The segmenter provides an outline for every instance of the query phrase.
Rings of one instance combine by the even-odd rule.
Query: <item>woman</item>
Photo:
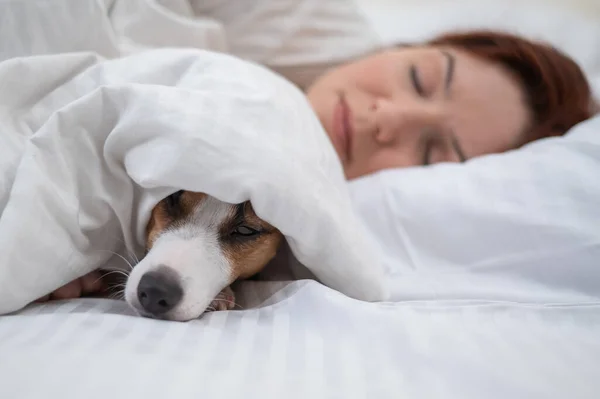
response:
[[[441,36],[423,45],[391,48],[335,68],[322,75],[306,90],[307,96],[340,157],[347,179],[353,179],[382,169],[426,165],[442,162],[462,162],[481,155],[504,152],[541,138],[563,135],[574,125],[592,116],[591,90],[585,76],[575,62],[552,47],[507,34],[483,31]],[[91,273],[64,286],[42,300],[73,298],[103,290],[103,284],[98,273]]]
[[[348,180],[382,169],[423,165],[441,162],[460,162],[476,156],[507,151],[544,137],[562,135],[573,126],[591,116],[592,103],[589,83],[576,63],[558,51],[544,44],[533,43],[512,35],[489,32],[473,32],[441,36],[422,46],[392,48],[336,68],[317,79],[307,91],[308,97],[340,156]]]

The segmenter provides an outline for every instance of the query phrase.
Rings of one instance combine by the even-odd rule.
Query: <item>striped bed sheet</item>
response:
[[[600,306],[550,306],[454,301],[436,302],[365,303],[353,300],[312,281],[290,282],[247,282],[238,287],[238,298],[243,309],[208,314],[198,320],[186,323],[160,321],[135,317],[124,302],[105,299],[82,299],[31,306],[16,314],[0,318],[0,398],[103,398],[359,398],[598,398],[600,384]]]

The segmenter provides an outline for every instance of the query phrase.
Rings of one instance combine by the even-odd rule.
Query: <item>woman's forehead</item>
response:
[[[524,131],[530,122],[531,114],[526,102],[523,90],[516,79],[504,68],[500,65],[483,60],[463,52],[452,52],[456,59],[455,72],[448,99],[448,111],[456,134],[465,141],[465,146],[470,147],[472,155],[480,155],[485,153],[506,151],[517,146]]]
[[[389,68],[405,63],[415,63],[422,71],[423,76],[438,76],[438,84],[449,83],[440,102],[444,114],[450,127],[460,140],[467,153],[471,156],[481,155],[486,153],[506,151],[517,146],[524,131],[529,124],[531,116],[525,98],[523,90],[516,78],[503,66],[472,55],[467,52],[444,46],[421,46],[389,49],[379,58],[372,61],[383,63],[390,63]],[[373,75],[373,79],[384,79],[385,75]],[[447,73],[451,73],[451,79],[446,81]],[[448,60],[448,54],[452,59],[450,67]],[[451,68],[451,72],[446,69]]]

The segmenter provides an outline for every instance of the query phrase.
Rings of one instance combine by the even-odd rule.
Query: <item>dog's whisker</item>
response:
[[[114,271],[110,271],[104,274],[99,278],[94,281],[93,284],[95,284],[99,281],[103,279],[105,277],[112,274],[118,274],[123,276],[126,278],[130,277],[129,276],[129,274],[123,271],[119,270],[112,270]]]
[[[117,284],[110,287],[112,289],[124,289],[126,286],[126,284]]]
[[[127,248],[127,244],[123,238],[115,235],[113,235],[113,239],[114,238],[123,244],[123,247],[127,253],[132,259],[135,263],[136,264],[140,262],[139,258],[136,255],[133,251]]]
[[[104,277],[108,276],[112,274],[117,274],[126,278],[128,278],[130,274],[122,270],[112,270],[107,273],[104,274]]]
[[[132,264],[137,264],[141,261],[139,259],[133,251],[126,248],[125,249],[125,250],[127,254],[130,258],[129,267],[130,265],[130,272],[133,268]]]
[[[110,299],[115,299],[120,300],[124,298],[124,294],[125,290],[123,289],[118,289],[118,287],[112,287],[113,289],[117,288],[116,291],[111,293],[108,297]]]
[[[132,251],[134,250],[127,250],[132,258],[135,262],[135,264],[138,264],[140,262],[140,258],[138,258],[138,256]]]
[[[107,290],[113,291],[124,290],[126,286],[126,283],[113,283],[115,284],[110,284],[107,288]]]
[[[130,261],[126,258],[118,253],[114,251],[108,250],[99,249],[95,251],[106,252],[115,255],[122,259],[126,264],[129,267],[130,271],[133,270],[134,267]]]
[[[126,278],[130,277],[129,276],[129,273],[126,272],[121,270],[113,270],[103,275],[106,276],[113,274],[117,274],[125,277]]]
[[[116,292],[111,294],[107,297],[109,298],[107,299],[118,300],[122,299],[122,293],[120,292]]]

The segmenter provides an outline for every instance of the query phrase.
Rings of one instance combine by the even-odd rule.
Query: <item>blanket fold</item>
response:
[[[14,311],[67,282],[100,267],[117,265],[126,254],[143,255],[144,231],[152,206],[172,192],[180,189],[205,192],[227,202],[235,203],[250,200],[258,215],[282,231],[296,259],[327,285],[360,300],[384,300],[386,293],[381,262],[352,211],[343,173],[333,148],[303,94],[287,81],[259,66],[226,55],[194,50],[156,50],[106,62],[91,54],[63,54],[12,59],[0,64],[0,82],[21,82],[0,86],[0,147],[3,175],[0,198],[3,209],[0,220],[0,314]]]

